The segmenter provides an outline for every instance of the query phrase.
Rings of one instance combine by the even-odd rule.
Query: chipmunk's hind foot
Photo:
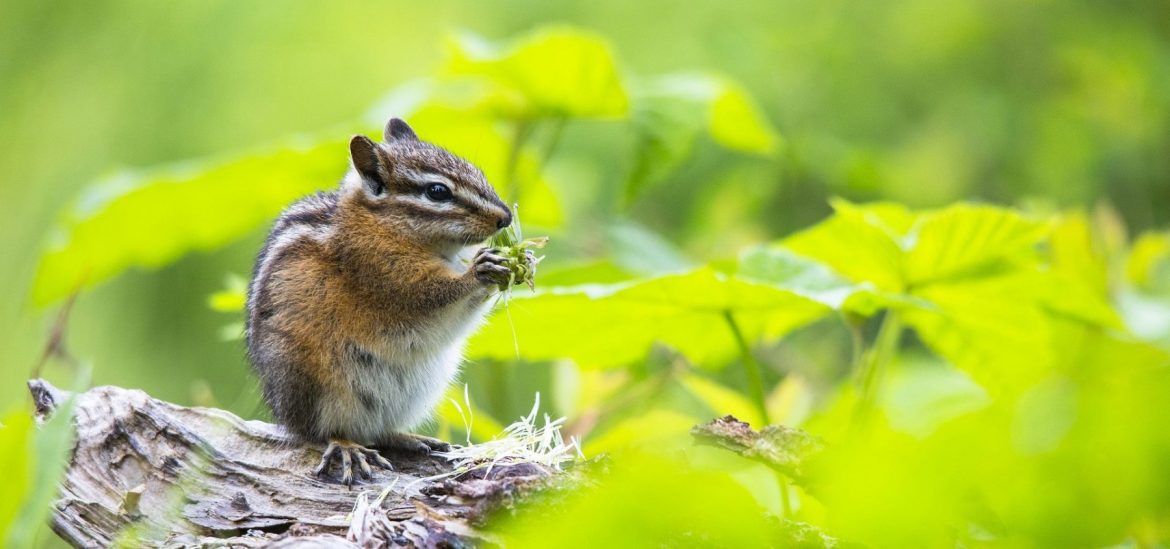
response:
[[[332,439],[323,453],[319,464],[314,471],[314,475],[320,478],[327,478],[339,481],[347,486],[351,486],[356,478],[367,480],[371,478],[373,474],[371,464],[389,470],[394,470],[393,465],[376,451],[343,439]],[[340,478],[330,474],[333,462],[338,462],[340,466]]]

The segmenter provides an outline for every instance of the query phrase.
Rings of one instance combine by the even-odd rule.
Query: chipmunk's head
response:
[[[406,122],[398,118],[391,118],[384,130],[384,143],[378,143],[362,135],[354,136],[349,144],[353,169],[342,184],[346,199],[355,201],[389,227],[407,231],[411,237],[422,243],[448,249],[483,241],[512,222],[512,214],[478,168],[442,148],[421,140]]]

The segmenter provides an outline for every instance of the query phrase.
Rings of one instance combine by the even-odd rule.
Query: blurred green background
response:
[[[36,306],[30,294],[40,254],[55,237],[57,222],[89,183],[124,169],[177,163],[194,158],[226,158],[301,134],[345,139],[391,89],[442,70],[447,35],[462,28],[490,38],[506,38],[548,23],[568,23],[608,39],[623,74],[645,77],[682,71],[713,71],[741,85],[782,139],[771,155],[742,154],[701,139],[678,168],[625,203],[617,186],[631,162],[612,153],[632,146],[628,128],[593,119],[569,123],[545,169],[567,221],[548,253],[550,270],[602,256],[638,272],[640,258],[654,264],[645,271],[734,257],[746,246],[783,237],[829,216],[832,196],[859,202],[887,200],[925,209],[968,199],[1020,207],[1030,212],[1084,211],[1106,244],[1170,225],[1170,4],[1160,1],[1107,2],[912,0],[872,3],[828,1],[662,2],[276,2],[68,2],[7,0],[0,4],[0,263],[0,402],[21,403],[24,382],[43,349],[56,307]],[[249,417],[263,416],[241,342],[220,337],[232,317],[208,308],[208,296],[224,288],[225,275],[248,273],[267,224],[222,248],[193,253],[158,270],[132,270],[81,294],[69,321],[68,342],[72,354],[93,366],[93,382],[143,388],[156,397],[181,403],[215,404]],[[795,372],[805,381],[788,396],[787,410],[815,408],[832,399],[832,388],[848,377],[849,333],[839,320],[810,328],[760,350],[768,391]],[[554,394],[572,366],[481,361],[467,366],[473,397],[493,416],[506,422],[529,409],[534,389]],[[1164,338],[1166,308],[1145,310],[1149,340]],[[746,375],[734,370],[716,376],[721,383],[742,388]],[[52,379],[69,380],[69,368],[54,362],[47,373]],[[585,373],[581,385],[621,383]],[[336,178],[346,169],[344,147],[336,151]],[[669,364],[669,353],[659,352],[648,363]],[[555,411],[581,412],[553,398]],[[619,219],[633,228],[615,237]],[[232,203],[231,188],[213,200]],[[631,367],[634,379],[653,374]]]
[[[726,155],[701,149],[670,184],[637,203],[636,216],[683,248],[700,254],[731,255],[744,243],[774,238],[825,216],[828,196],[893,199],[929,207],[968,197],[1007,203],[1033,199],[1059,206],[1091,206],[1104,199],[1115,205],[1133,231],[1167,224],[1170,208],[1170,6],[1161,2],[815,2],[694,2],[679,10],[656,2],[348,3],[132,2],[9,2],[0,5],[0,113],[0,240],[3,252],[0,351],[5,358],[0,394],[8,401],[20,398],[22,381],[42,350],[49,318],[28,299],[31,279],[55,218],[85,184],[114,170],[223,154],[359,118],[387,89],[432,72],[443,58],[443,35],[463,27],[490,37],[504,37],[545,22],[569,22],[595,30],[612,40],[625,68],[645,74],[715,68],[746,85],[789,145],[775,162],[743,162],[726,171]],[[193,255],[157,273],[132,272],[83,296],[71,321],[71,344],[78,355],[95,363],[95,382],[145,387],[161,398],[190,402],[192,383],[204,379],[221,400],[236,401],[246,367],[239,344],[217,339],[222,318],[203,304],[228,272],[245,273],[265,230],[221,251]],[[344,151],[338,151],[338,174],[344,170]]]

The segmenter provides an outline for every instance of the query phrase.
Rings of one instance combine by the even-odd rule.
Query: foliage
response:
[[[498,526],[511,545],[539,545],[553,538],[619,546],[669,543],[751,547],[775,541],[779,520],[802,520],[844,540],[879,546],[1153,546],[1170,538],[1170,477],[1163,466],[1170,453],[1170,439],[1161,427],[1170,377],[1170,241],[1164,232],[1144,233],[1130,241],[1106,207],[1089,214],[1030,204],[1012,207],[966,202],[918,210],[899,202],[832,200],[829,217],[777,241],[749,231],[753,247],[678,247],[656,230],[673,216],[723,216],[733,232],[745,211],[767,218],[767,195],[754,194],[788,153],[809,173],[843,172],[857,186],[884,167],[833,149],[834,138],[817,133],[797,144],[782,138],[743,85],[707,71],[633,76],[603,36],[557,25],[498,42],[463,33],[448,38],[448,59],[432,76],[389,92],[356,127],[369,132],[392,114],[407,117],[421,135],[475,161],[506,200],[521,204],[527,231],[552,234],[534,291],[518,289],[470,342],[467,391],[438,410],[439,433],[488,441],[533,387],[544,390],[569,417],[562,430],[582,438],[586,454],[611,453],[614,470],[595,488],[550,517],[524,512]],[[154,170],[94,185],[62,220],[59,239],[43,253],[33,293],[46,303],[135,267],[161,267],[192,251],[214,249],[253,233],[295,197],[332,184],[344,168],[345,145],[333,133],[260,152]],[[766,469],[691,446],[686,432],[692,424],[727,413],[759,423],[799,424],[838,450],[818,471],[817,490],[804,491]],[[937,164],[937,152],[957,144],[927,136],[903,146],[902,177],[916,183],[918,167],[940,177],[958,177]],[[681,180],[702,188],[705,204],[647,210],[643,200],[683,190]],[[209,302],[217,312],[240,314],[244,281],[236,275]],[[710,154],[720,167],[702,179],[681,169]],[[1092,74],[1113,72],[1069,51]]]
[[[52,502],[58,490],[58,482],[64,472],[75,434],[73,424],[73,399],[69,398],[58,406],[52,417],[39,426],[28,410],[20,409],[9,412],[0,426],[0,464],[11,477],[5,484],[0,505],[0,537],[8,547],[28,547],[47,534],[47,524]],[[84,387],[84,383],[79,381],[74,388]]]

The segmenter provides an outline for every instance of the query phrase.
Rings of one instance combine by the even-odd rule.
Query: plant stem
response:
[[[734,337],[739,348],[746,376],[753,400],[762,421],[766,426],[771,423],[767,410],[761,369],[730,310],[723,310],[723,316]]]
[[[777,471],[775,473],[778,479],[778,487],[780,491],[780,496],[781,500],[783,517],[787,519],[791,519],[794,517],[789,491],[789,483],[786,477],[781,473]]]
[[[887,311],[872,347],[864,357],[861,369],[857,373],[859,395],[855,418],[864,420],[875,407],[880,390],[882,371],[884,367],[898,351],[902,328],[901,321],[896,312],[892,311]]]
[[[513,139],[510,144],[505,166],[505,178],[508,195],[507,204],[516,204],[520,199],[520,184],[518,176],[519,159],[523,146],[529,135],[532,125],[528,119],[520,119],[515,122]]]
[[[546,144],[545,149],[541,158],[541,169],[545,166],[554,154],[559,143],[562,132],[567,120],[565,116],[559,116],[551,120],[551,133]]]

